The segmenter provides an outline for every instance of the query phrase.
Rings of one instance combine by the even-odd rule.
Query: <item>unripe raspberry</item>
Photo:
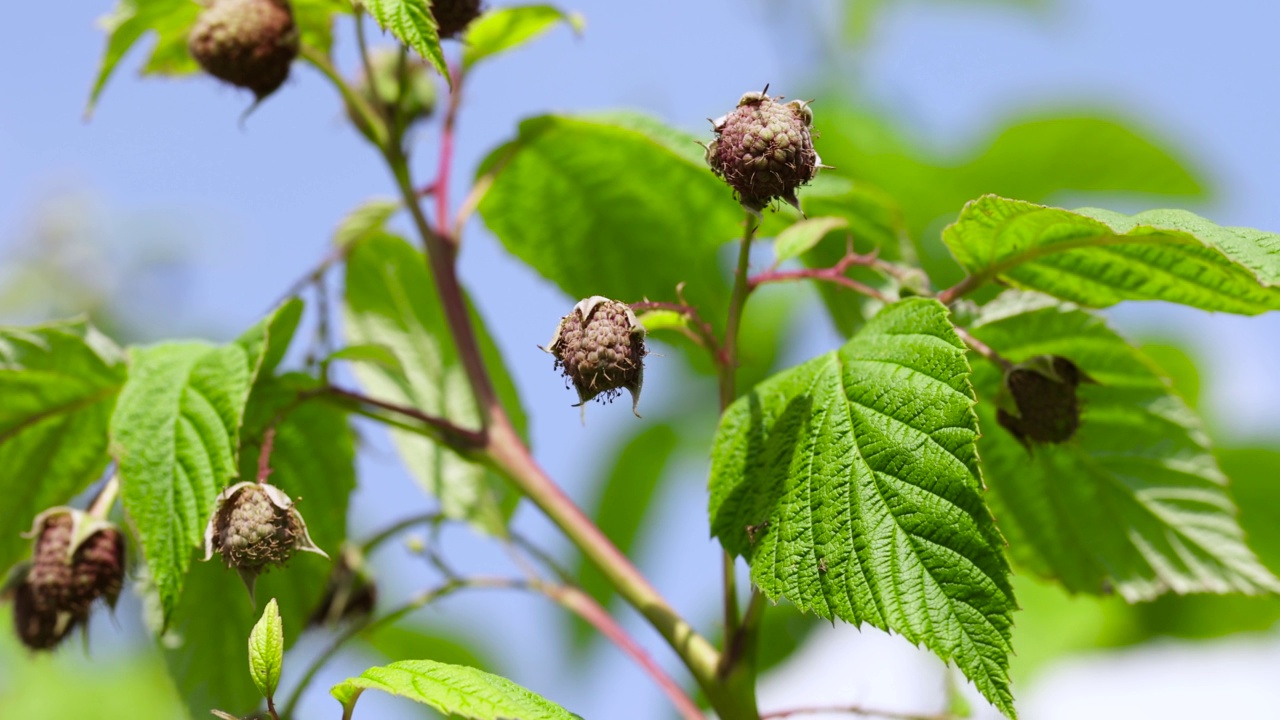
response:
[[[310,538],[305,523],[290,498],[276,487],[265,483],[243,482],[227,488],[217,498],[216,506],[205,532],[206,562],[217,550],[226,565],[237,570],[251,593],[256,576],[274,567],[283,565],[299,550],[313,552],[328,557]]]
[[[763,92],[745,93],[732,112],[712,122],[716,138],[708,144],[706,158],[712,170],[729,184],[744,207],[758,212],[779,198],[798,209],[797,189],[814,178],[821,163],[813,147],[811,127],[813,115],[807,104],[800,101],[780,104]]]
[[[288,76],[291,64],[299,50],[299,35],[288,0],[214,0],[211,6],[201,12],[188,37],[188,49],[206,72],[236,86],[250,89],[258,100],[265,98],[281,86]]]
[[[1076,390],[1082,382],[1094,382],[1071,361],[1063,357],[1042,355],[1012,367],[1005,373],[1003,393],[1006,407],[997,408],[997,419],[1000,425],[1013,434],[1020,442],[1029,447],[1031,442],[1062,443],[1073,437],[1080,425],[1080,404]]]
[[[123,536],[114,525],[92,518],[78,510],[60,507],[47,510],[36,518],[31,535],[35,537],[32,561],[19,574],[13,591],[15,628],[21,640],[32,649],[53,649],[73,629],[87,621],[93,603],[101,597],[114,605],[123,584],[125,562]]]
[[[437,95],[434,79],[425,62],[406,57],[402,65],[400,52],[382,47],[371,54],[372,81],[367,74],[362,73],[356,84],[356,91],[365,98],[379,115],[389,121],[393,121],[401,128],[406,128],[431,116],[435,108]],[[371,132],[360,115],[348,104],[347,115],[361,132],[367,135]],[[405,81],[402,86],[402,74]]]
[[[555,334],[545,350],[555,356],[557,366],[578,392],[580,407],[597,396],[610,401],[626,388],[632,395],[634,413],[643,382],[643,359],[646,353],[645,330],[627,304],[594,295],[577,303],[572,311],[561,320]]]
[[[483,12],[481,0],[431,0],[431,11],[437,23],[439,38],[455,38],[473,21]]]

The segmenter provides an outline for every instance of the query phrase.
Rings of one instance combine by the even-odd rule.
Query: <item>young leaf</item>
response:
[[[398,39],[432,64],[452,86],[452,78],[440,45],[436,22],[430,11],[430,0],[359,0],[384,30],[388,30]]]
[[[362,362],[353,366],[353,372],[367,392],[381,399],[406,404],[463,425],[475,425],[480,418],[460,360],[449,338],[447,322],[433,282],[421,254],[401,238],[384,234],[369,238],[352,251],[347,264],[344,316],[348,342],[357,345],[377,344],[390,349],[402,369]],[[442,511],[451,517],[464,519],[488,533],[502,533],[515,499],[503,479],[420,435],[393,429],[392,436],[411,473],[426,490],[440,500]],[[495,346],[483,330],[483,323],[472,314],[480,329],[480,342],[504,405],[521,430],[525,422],[519,400]]]
[[[266,606],[259,621],[255,624],[249,636],[248,645],[250,675],[260,694],[267,699],[273,698],[280,679],[284,650],[284,638],[282,621],[276,601],[273,597]]]
[[[973,379],[981,400],[978,409],[984,433],[978,446],[991,489],[990,501],[1015,559],[1037,573],[1056,578],[1071,591],[1103,594],[1114,591],[1130,601],[1148,600],[1164,592],[1254,593],[1280,590],[1280,584],[1246,546],[1226,489],[1227,480],[1214,459],[1198,419],[1141,354],[1090,313],[1044,298],[1013,293],[992,304],[972,334],[1015,363],[1041,354],[1066,357],[1097,383],[1078,386],[1083,408],[1076,436],[1061,444],[1035,444],[1030,451],[997,423],[995,405],[1003,373],[989,361],[977,362]]]
[[[825,236],[834,231],[848,226],[848,220],[838,217],[815,217],[797,222],[789,226],[776,237],[774,244],[775,262],[779,264],[808,252],[818,244]]]
[[[843,347],[768,379],[725,411],[713,449],[710,510],[713,531],[728,551],[749,560],[753,582],[770,598],[786,598],[802,610],[896,632],[959,666],[986,698],[1011,718],[1014,714],[1007,673],[1014,602],[1002,542],[983,499],[975,442],[978,432],[965,349],[948,320],[946,309],[934,300],[914,298],[886,307]]]
[[[271,459],[271,481],[296,500],[315,543],[335,557],[345,537],[348,499],[355,485],[355,441],[344,411],[315,397],[296,405],[299,393],[315,388],[318,381],[296,373],[274,378],[260,378],[253,388],[245,414],[240,455],[240,476],[253,477],[265,428],[279,416]],[[216,559],[194,565],[171,625],[173,632],[166,638],[164,656],[175,684],[194,717],[202,717],[213,706],[245,716],[260,702],[260,695],[248,674],[238,670],[244,664],[244,633],[258,618],[254,606],[235,573]],[[257,597],[276,599],[283,617],[309,618],[323,597],[332,563],[312,553],[298,553],[285,568],[265,573],[257,579]],[[284,646],[287,650],[303,630],[302,622],[287,622],[284,627]]]
[[[558,705],[504,678],[469,667],[441,663],[428,660],[405,660],[382,667],[371,668],[358,677],[349,679],[332,687],[331,694],[350,712],[363,691],[373,689],[400,696],[431,707],[447,716],[477,720],[582,720]]]
[[[290,303],[230,344],[218,346],[200,342],[175,342],[130,349],[131,369],[110,421],[111,451],[118,464],[122,500],[136,526],[165,620],[175,610],[195,547],[200,544],[217,492],[237,474],[238,436],[250,390],[266,355],[278,360],[277,342],[287,346],[289,337],[272,338],[269,350],[269,327],[291,330],[294,323],[277,319],[295,313],[300,306]]]
[[[654,121],[642,118],[623,125],[616,116],[589,119],[545,116],[522,122],[518,138],[492,153],[480,173],[495,172],[492,185],[479,204],[481,216],[507,249],[576,299],[599,294],[630,303],[641,299],[674,300],[676,285],[685,281],[688,299],[709,318],[722,317],[727,295],[717,255],[718,247],[742,233],[742,212],[724,185],[708,170],[693,137],[682,135],[689,150],[677,151],[653,133],[634,129],[637,124],[657,125]]]
[[[1106,307],[1124,300],[1165,300],[1204,309],[1251,315],[1280,308],[1280,236],[1251,229],[1221,227],[1186,211],[1153,210],[1130,217],[1104,210],[1084,209],[1073,212],[988,195],[967,204],[957,221],[944,231],[944,241],[967,272],[984,280],[998,279],[1020,288],[1036,290],[1087,306]]]
[[[463,43],[463,64],[466,69],[480,61],[514,49],[539,37],[561,22],[568,24],[575,33],[581,34],[585,26],[585,19],[577,13],[567,13],[551,5],[528,5],[493,9],[484,13],[467,27]]]
[[[16,561],[30,543],[19,535],[30,527],[33,517],[46,508],[64,504],[99,477],[108,463],[107,432],[109,419],[127,372],[121,350],[82,320],[27,328],[0,328],[0,441],[0,516],[0,576]]]

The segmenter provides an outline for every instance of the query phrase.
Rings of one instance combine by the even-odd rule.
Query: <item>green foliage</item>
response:
[[[679,443],[678,431],[668,423],[650,423],[635,431],[619,447],[612,466],[594,504],[593,519],[620,551],[630,554],[641,529],[646,510],[650,508],[659,485]],[[611,585],[594,565],[580,560],[575,573],[578,585],[607,608],[615,594]],[[575,623],[575,640],[581,645],[591,637],[591,629],[584,623]]]
[[[361,638],[368,647],[388,662],[393,662],[402,658],[429,657],[439,662],[472,667],[492,671],[496,666],[493,660],[484,656],[476,650],[474,640],[451,631],[438,628],[417,626],[403,622],[395,625],[382,625],[361,633]]]
[[[245,415],[240,456],[240,476],[253,478],[265,429],[279,417],[270,464],[270,481],[297,501],[315,543],[334,557],[347,535],[346,514],[349,496],[355,485],[355,441],[344,412],[314,396],[299,404],[300,396],[316,387],[318,381],[297,373],[273,378],[261,377],[254,387]],[[260,696],[247,673],[243,672],[245,632],[259,617],[254,605],[234,571],[225,567],[216,559],[194,566],[164,644],[169,670],[193,717],[204,717],[211,707],[245,715],[257,705]],[[285,649],[291,646],[323,596],[332,563],[312,553],[298,553],[286,568],[265,573],[256,580],[257,598],[276,598],[282,616],[291,620],[284,624]]]
[[[344,314],[347,339],[354,344],[375,344],[389,348],[399,361],[400,369],[382,364],[358,363],[352,369],[368,393],[383,400],[404,404],[464,426],[478,427],[479,415],[456,349],[449,340],[447,322],[424,257],[399,237],[383,234],[368,238],[352,250],[347,263]],[[465,520],[487,533],[502,534],[516,500],[502,478],[419,435],[401,429],[390,432],[416,481],[441,502],[441,510],[448,516]],[[481,344],[503,403],[521,430],[525,423],[516,389],[505,372],[497,349],[484,333],[481,319],[473,312],[473,320],[480,328]]]
[[[1038,573],[1056,578],[1074,592],[1105,593],[1114,591],[1131,601],[1150,599],[1164,592],[1262,592],[1280,590],[1280,583],[1247,549],[1226,489],[1226,479],[1217,466],[1196,416],[1169,388],[1140,352],[1111,331],[1101,319],[1075,308],[1012,293],[1007,302],[994,303],[972,333],[1016,362],[1047,353],[1068,358],[1099,384],[1080,386],[1084,409],[1077,436],[1060,445],[1036,445],[1030,452],[995,422],[995,401],[1001,381],[1001,371],[985,360],[975,367],[974,384],[980,396],[979,413],[985,432],[979,448],[992,491],[988,498],[1009,541],[1012,557]]]
[[[406,660],[367,670],[361,676],[349,679],[333,687],[331,692],[349,712],[363,691],[373,689],[400,696],[431,707],[448,716],[478,720],[573,720],[578,717],[552,702],[504,678],[469,667],[441,663],[428,660]]]
[[[463,67],[469,68],[479,62],[517,48],[541,36],[563,21],[577,34],[581,34],[585,27],[585,19],[578,13],[567,13],[551,5],[527,5],[492,9],[484,13],[467,27],[463,41]]]
[[[390,198],[374,198],[366,201],[346,215],[340,222],[334,233],[333,243],[336,248],[347,248],[382,232],[388,220],[403,207],[403,202]]]
[[[710,508],[713,532],[730,552],[748,559],[755,584],[770,598],[785,597],[802,610],[894,631],[955,663],[993,704],[1013,717],[1007,674],[1013,597],[999,535],[983,502],[975,444],[978,428],[964,347],[949,322],[945,308],[933,300],[910,299],[888,307],[841,348],[767,380],[725,412],[713,451]]]
[[[779,264],[808,252],[818,245],[828,234],[848,226],[848,220],[840,217],[814,217],[797,222],[789,226],[776,237],[774,243],[775,262]]]
[[[384,30],[391,32],[396,38],[430,62],[452,86],[452,80],[440,44],[436,22],[430,11],[430,0],[360,0],[363,6]]]
[[[1280,307],[1280,235],[1239,228],[1223,228],[1183,210],[1153,210],[1130,217],[1104,210],[1084,209],[1073,212],[988,195],[969,203],[944,234],[945,242],[968,272],[981,280],[998,279],[1018,287],[1045,292],[1086,306],[1107,307],[1123,300],[1165,300],[1204,309],[1253,315]]]
[[[4,498],[0,509],[0,575],[22,555],[29,543],[18,535],[30,527],[35,516],[48,507],[65,504],[101,475],[108,461],[106,432],[118,393],[126,378],[123,352],[84,321],[74,321],[22,329],[0,328],[0,449],[0,492]]]
[[[478,206],[482,217],[506,248],[574,298],[601,295],[623,301],[675,299],[675,286],[685,281],[687,297],[714,323],[722,318],[727,296],[717,258],[718,247],[741,234],[742,212],[729,198],[729,190],[709,172],[692,137],[682,136],[689,150],[672,150],[674,130],[644,132],[638,128],[652,129],[653,121],[631,115],[615,115],[593,119],[545,116],[523,121],[517,138],[490,154],[480,173],[494,173],[492,184]]]
[[[267,605],[259,621],[254,625],[248,640],[248,651],[250,675],[260,694],[265,698],[273,698],[278,686],[282,669],[284,650],[284,638],[282,620],[276,600],[272,599]]]

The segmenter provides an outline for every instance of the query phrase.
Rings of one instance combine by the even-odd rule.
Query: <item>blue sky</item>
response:
[[[1152,0],[1064,0],[1033,10],[943,2],[899,2],[886,12],[866,48],[833,67],[815,67],[823,43],[833,41],[833,3],[750,0],[619,2],[584,0],[566,6],[587,16],[586,36],[577,39],[563,29],[509,58],[477,71],[461,118],[454,197],[461,197],[472,166],[524,116],[550,111],[636,107],[697,133],[747,90],[769,83],[783,95],[828,71],[896,113],[908,130],[946,148],[983,136],[998,119],[1034,108],[1106,108],[1132,119],[1182,150],[1210,183],[1213,198],[1195,209],[1219,222],[1280,231],[1280,62],[1272,51],[1280,10],[1254,0],[1156,2]],[[115,249],[102,256],[107,264],[137,245],[181,248],[190,265],[178,279],[159,279],[177,297],[169,303],[131,308],[158,334],[234,335],[262,315],[287,285],[326,252],[333,225],[362,199],[391,193],[390,178],[360,137],[343,125],[339,104],[320,77],[305,66],[242,126],[237,120],[250,99],[207,78],[138,80],[139,52],[127,57],[90,123],[81,114],[103,42],[93,20],[109,10],[109,0],[66,0],[56,4],[12,3],[0,32],[0,254],[30,233],[39,208],[69,194],[92,198],[94,232]],[[574,301],[512,261],[476,221],[468,230],[461,271],[506,355],[533,418],[533,438],[540,460],[578,496],[592,480],[578,448],[603,446],[631,417],[622,405],[591,408],[585,429],[545,355],[536,350]],[[1113,313],[1125,328],[1193,339],[1204,348],[1206,389],[1217,397],[1208,409],[1239,433],[1271,438],[1280,433],[1280,379],[1274,371],[1280,336],[1278,318],[1246,319],[1141,305]],[[588,717],[654,717],[664,705],[646,679],[611,652],[602,656],[599,685],[584,689],[547,658],[556,656],[555,611],[538,601],[520,599],[511,615],[492,622],[489,646],[526,651],[506,666],[520,681],[551,694],[583,698],[575,710]],[[717,554],[703,526],[703,467],[689,467],[663,502],[670,519],[648,539],[641,560],[679,609],[700,614],[713,590],[705,580]],[[422,500],[395,464],[389,442],[375,436],[353,524],[361,530]],[[491,595],[447,612],[486,623],[509,605]],[[793,360],[817,353],[835,342],[823,322],[815,320]],[[424,179],[435,163],[433,136],[424,132],[416,160]],[[657,361],[647,380],[647,392],[677,365]],[[495,560],[461,537],[457,544],[480,563]],[[526,511],[520,522],[545,536],[546,526]],[[339,36],[339,58],[349,61],[352,41]],[[633,618],[627,622],[649,643],[654,639]],[[407,593],[414,575],[390,582]],[[125,289],[138,279],[125,276],[115,282]],[[312,708],[333,702],[318,694]]]

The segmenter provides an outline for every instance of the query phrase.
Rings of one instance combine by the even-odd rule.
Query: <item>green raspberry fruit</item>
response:
[[[281,86],[288,77],[291,64],[299,50],[299,33],[295,24],[291,7],[286,0],[214,0],[213,4],[200,14],[188,37],[188,46],[192,55],[207,73],[236,86],[250,89],[258,100],[265,98]]]
[[[580,406],[597,397],[611,401],[625,388],[633,396],[633,412],[638,401],[643,381],[643,359],[647,352],[645,345],[645,330],[627,304],[594,295],[579,302],[569,314],[562,318],[555,334],[545,350],[554,355],[557,366],[578,392]]]
[[[1004,375],[1004,404],[1010,406],[997,408],[997,422],[1029,448],[1032,442],[1047,443],[1062,443],[1072,438],[1079,428],[1081,410],[1076,388],[1083,382],[1094,382],[1071,361],[1061,356],[1039,356],[1010,368]]]
[[[744,94],[734,111],[712,123],[716,137],[707,147],[706,159],[712,170],[729,184],[744,207],[757,213],[778,198],[799,209],[796,189],[814,179],[821,162],[813,147],[811,126],[813,115],[807,104],[800,101],[780,104],[761,91]]]

